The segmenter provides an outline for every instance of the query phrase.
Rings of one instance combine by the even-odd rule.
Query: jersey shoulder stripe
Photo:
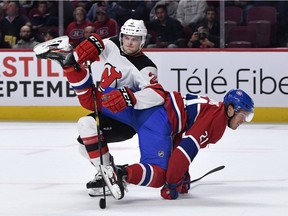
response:
[[[109,39],[110,40],[117,46],[121,55],[128,59],[140,72],[143,68],[150,67],[152,67],[157,68],[157,67],[152,60],[147,57],[142,51],[139,53],[133,56],[126,55],[125,52],[124,54],[120,48],[120,42],[118,36],[116,38],[116,36]]]
[[[152,67],[157,68],[155,64],[153,63],[151,59],[149,59],[143,52],[140,56],[139,54],[136,56],[130,56],[126,55],[125,57],[140,71],[144,68],[148,67]]]

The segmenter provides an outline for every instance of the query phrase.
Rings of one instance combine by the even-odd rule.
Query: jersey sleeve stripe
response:
[[[182,152],[185,157],[186,157],[187,161],[189,161],[190,164],[191,162],[191,160],[189,156],[185,150],[180,146],[178,146],[177,149],[178,149]]]
[[[181,119],[182,121],[180,110],[176,101],[174,94],[172,94],[174,93],[170,94],[172,102],[173,102],[173,106],[176,114],[177,114],[177,118],[178,122],[177,125],[178,123],[177,128],[178,126],[177,130],[177,134],[178,133],[181,131],[182,127],[182,123]]]
[[[192,105],[195,104],[207,103],[207,100],[203,98],[197,98],[199,99],[186,100],[186,106]]]
[[[197,154],[200,148],[200,147],[196,139],[193,137],[189,135],[190,136],[184,136],[182,142],[181,140],[180,146],[177,147],[185,156],[189,162],[190,163],[191,163]]]
[[[197,140],[191,135],[183,135],[183,139],[188,138],[190,138],[197,148],[199,151],[200,147],[200,146]]]
[[[85,78],[78,82],[72,83],[71,81],[70,83],[72,87],[76,90],[79,90],[86,89],[92,85],[92,78],[90,74],[88,72],[85,77]]]
[[[88,91],[88,89],[84,89],[86,90],[75,90],[76,95],[80,96],[81,95],[85,95]]]
[[[206,103],[207,103],[207,100],[203,98],[200,97],[202,96],[190,95],[186,95],[186,99],[185,97],[184,102],[186,106],[187,111],[189,114],[190,124],[193,124],[196,120],[200,112],[201,106],[201,104]]]

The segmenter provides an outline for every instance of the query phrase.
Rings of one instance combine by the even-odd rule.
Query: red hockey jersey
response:
[[[185,173],[189,168],[189,166],[197,154],[200,148],[204,148],[209,144],[214,144],[221,139],[227,126],[228,118],[225,113],[225,105],[221,102],[216,102],[207,97],[196,95],[188,94],[183,98],[180,93],[174,92],[168,95],[165,104],[174,135],[174,149],[169,162],[167,173],[167,182],[171,184],[177,184],[183,177]]]

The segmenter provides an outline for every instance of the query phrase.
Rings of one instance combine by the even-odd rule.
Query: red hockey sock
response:
[[[88,137],[82,138],[83,142],[85,146],[90,159],[96,158],[100,157],[100,154],[98,142],[98,136],[90,136],[92,137]],[[109,151],[108,147],[106,142],[104,140],[102,135],[101,137],[102,151],[102,155],[103,155]]]
[[[158,188],[164,185],[165,181],[165,170],[164,170],[158,166],[148,164],[144,164],[138,163],[140,164],[134,164],[127,167],[127,169],[128,175],[126,180],[128,184],[129,183],[137,185],[146,186],[151,187]]]

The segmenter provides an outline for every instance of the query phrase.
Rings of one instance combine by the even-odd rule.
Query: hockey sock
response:
[[[95,120],[93,117],[89,116],[85,116],[85,117],[80,118],[77,125],[80,136],[85,146],[85,148],[89,157],[90,161],[98,168],[98,166],[100,163],[100,152],[98,142],[99,137],[97,131]],[[107,143],[104,139],[103,135],[101,133],[100,137],[102,144],[102,150],[103,164],[106,165],[110,164],[110,157],[109,150],[107,144]],[[83,148],[80,149],[83,151]]]
[[[149,164],[145,164],[139,163],[138,164],[134,164],[129,166],[126,168],[128,175],[126,180],[127,182],[132,184],[150,187],[158,188],[164,185],[165,181],[165,170],[157,166]]]

